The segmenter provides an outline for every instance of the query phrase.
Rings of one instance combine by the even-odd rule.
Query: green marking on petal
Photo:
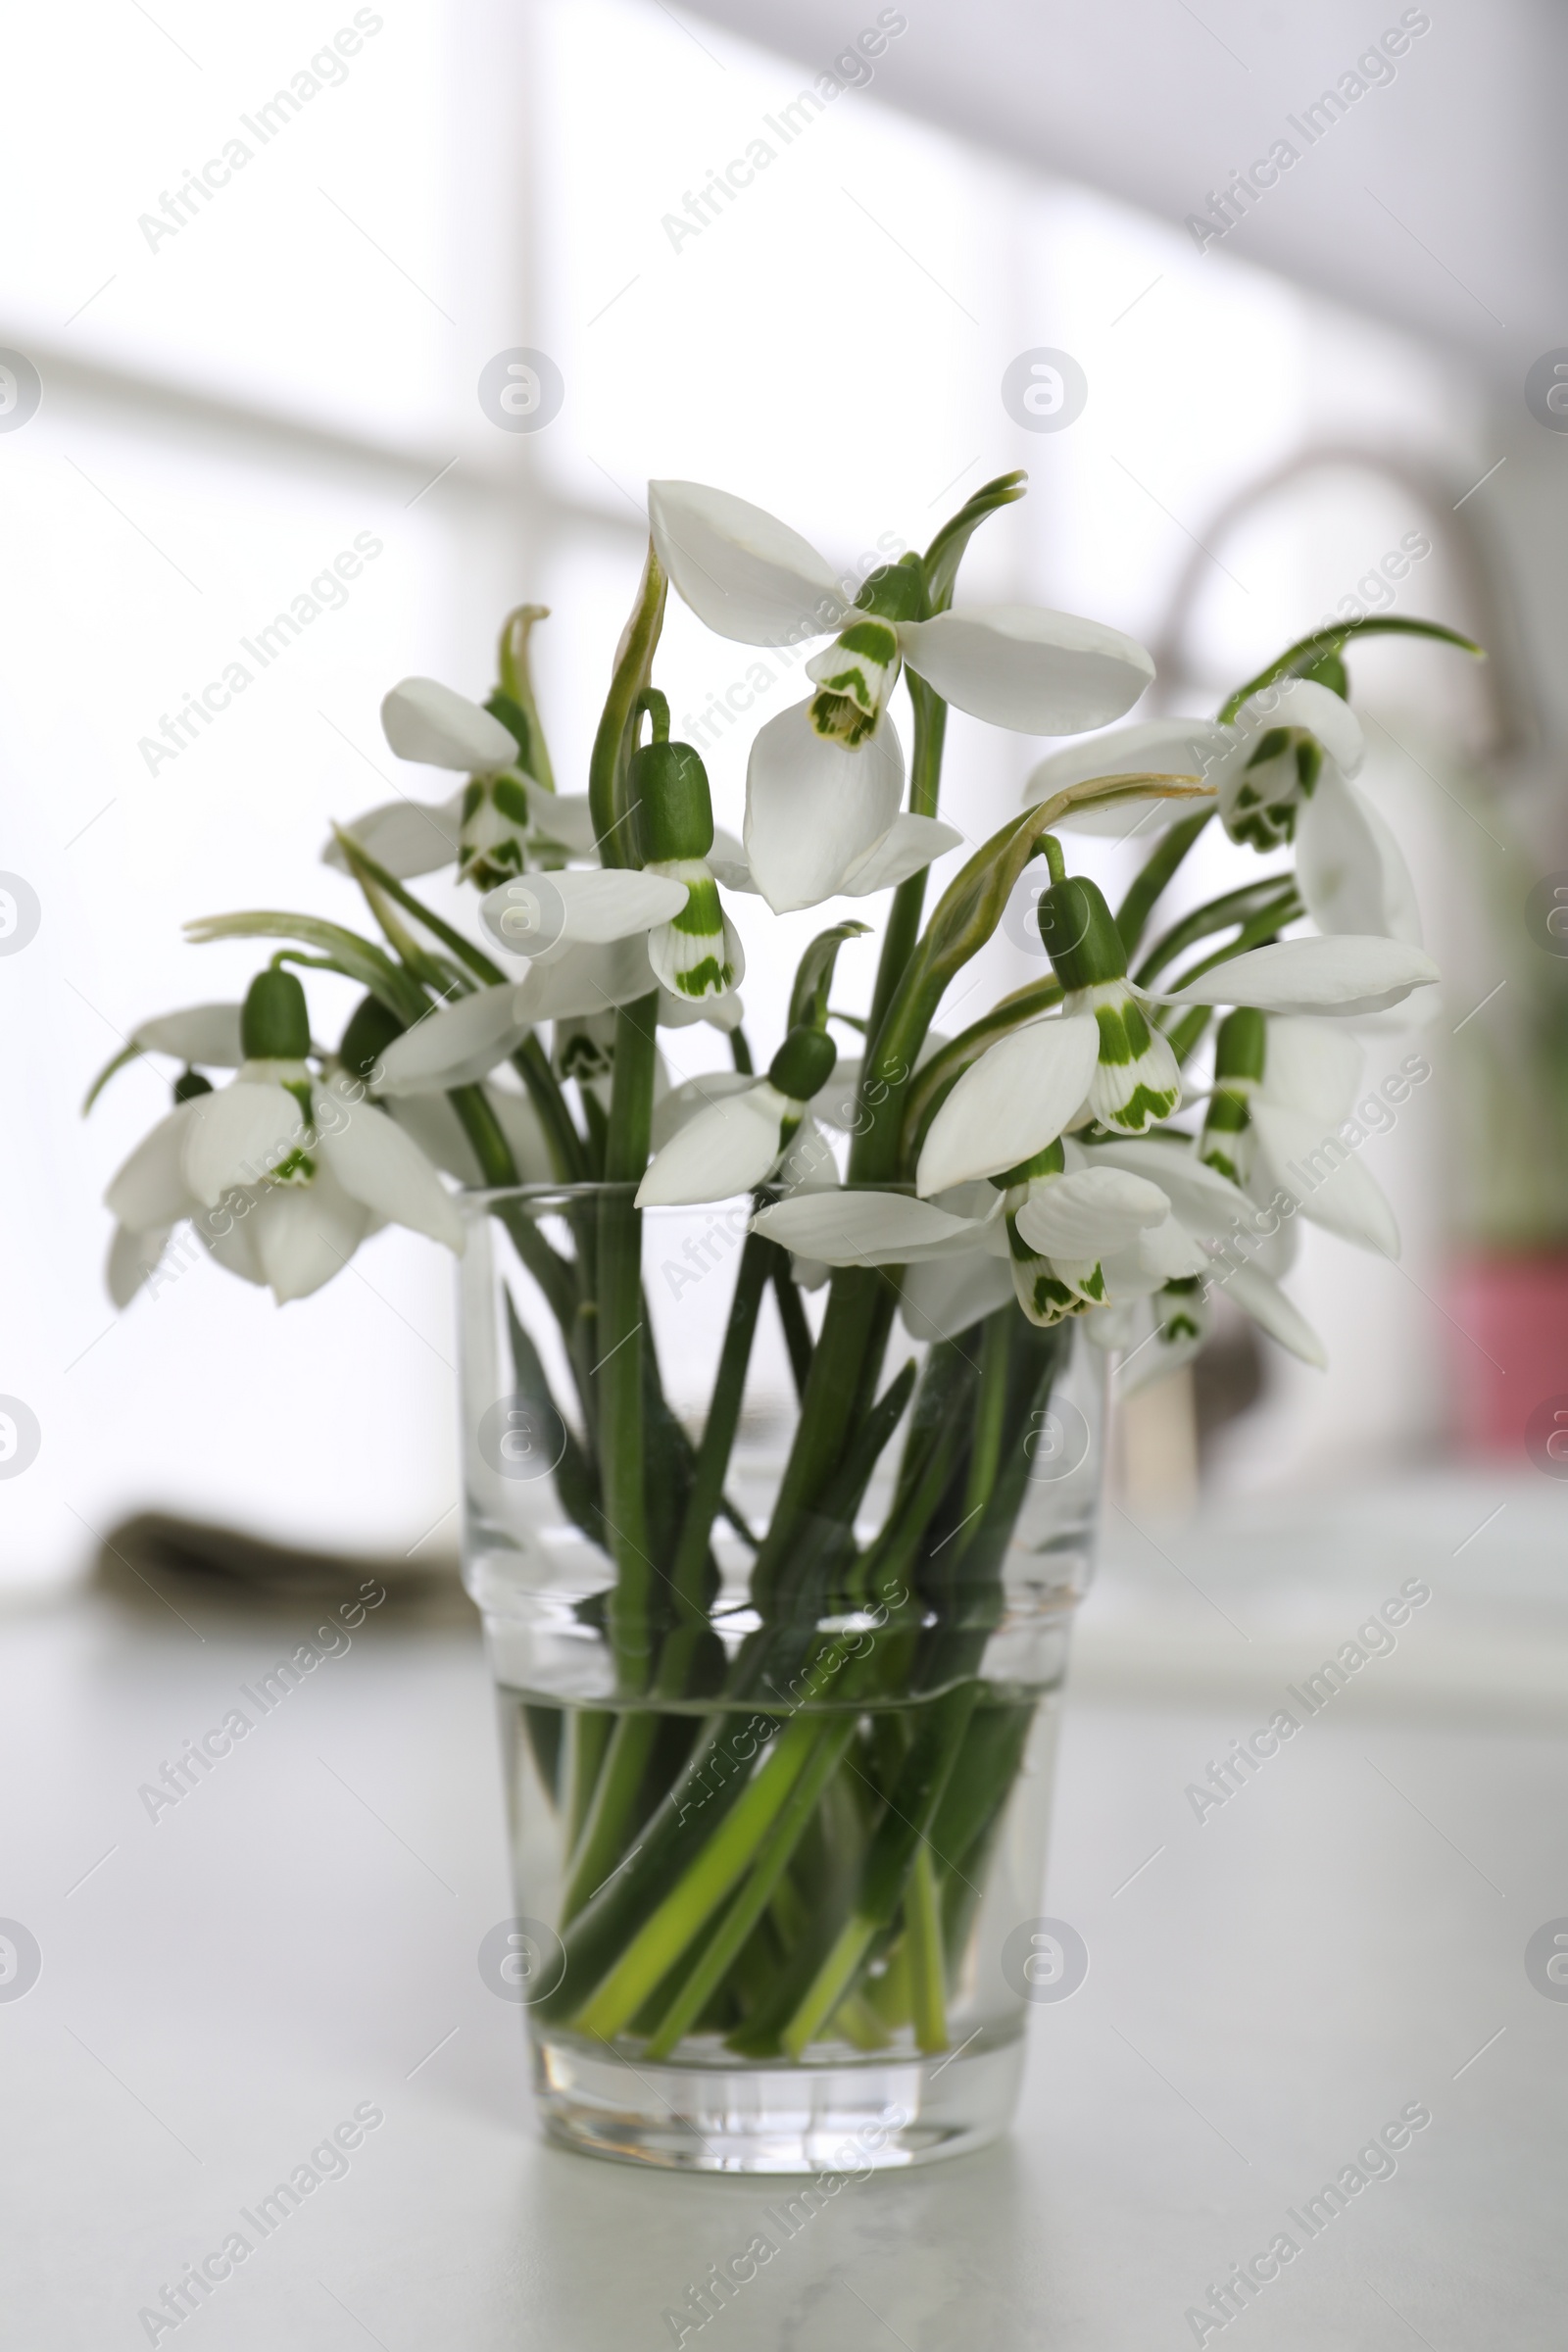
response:
[[[710,955],[700,962],[675,974],[675,991],[693,999],[725,993],[733,984],[733,965]]]
[[[1099,1061],[1102,1065],[1120,1066],[1133,1062],[1142,1049],[1135,1051],[1127,1033],[1124,1004],[1107,1004],[1095,1007],[1095,1015],[1100,1036]],[[1147,1046],[1147,1028],[1144,1042]]]
[[[268,1173],[268,1181],[279,1185],[301,1185],[309,1183],[317,1174],[317,1161],[306,1150],[297,1148]]]
[[[1132,1132],[1141,1132],[1149,1125],[1166,1117],[1174,1107],[1178,1098],[1179,1090],[1152,1090],[1140,1082],[1129,1100],[1112,1111],[1105,1114],[1107,1121],[1119,1129]]]
[[[717,886],[711,879],[690,883],[686,906],[672,918],[671,927],[676,931],[701,938],[715,938],[722,942],[723,923]]]
[[[851,749],[858,748],[876,728],[876,711],[868,712],[847,696],[826,689],[812,698],[808,713],[813,730],[826,739],[839,742]]]
[[[527,792],[519,780],[514,777],[503,775],[495,779],[491,788],[494,805],[499,811],[514,822],[525,827],[531,822],[531,813]]]

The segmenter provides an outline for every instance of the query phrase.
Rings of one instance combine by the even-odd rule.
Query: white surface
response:
[[[1184,2314],[1410,2101],[1430,2106],[1434,2123],[1233,2325],[1253,2347],[1376,2352],[1425,2340],[1437,2352],[1560,2344],[1568,2008],[1533,1991],[1521,1963],[1529,1934],[1568,1908],[1568,1679],[1543,1666],[1568,1640],[1568,1611],[1549,1588],[1564,1496],[1541,1479],[1529,1486],[1431,1485],[1226,1530],[1112,1537],[1110,1565],[1084,1616],[1046,1907],[1079,1926],[1093,1956],[1084,1989],[1036,2017],[1022,2116],[1006,2144],[942,2168],[845,2188],[706,2331],[728,2346],[1156,2352],[1195,2340]],[[45,1953],[39,1984],[0,2011],[4,2343],[24,2352],[108,2352],[148,2340],[137,2314],[365,2100],[386,2123],[177,2331],[189,2347],[556,2347],[625,2352],[673,2340],[661,2316],[708,2267],[742,2249],[782,2185],[647,2176],[545,2148],[530,2124],[518,2014],[483,1989],[473,1960],[483,1931],[509,1912],[492,1720],[475,1638],[371,1621],[156,1825],[136,1789],[313,1626],[308,1614],[247,1622],[87,1601],[9,1621],[0,1665],[0,1760],[14,1791],[0,1910],[30,1925]],[[1377,1662],[1224,1808],[1199,1825],[1182,1789],[1407,1575],[1430,1580],[1435,1599]],[[1484,1615],[1492,1642],[1457,1708],[1463,1657]],[[1532,1703],[1510,1696],[1509,1656]]]

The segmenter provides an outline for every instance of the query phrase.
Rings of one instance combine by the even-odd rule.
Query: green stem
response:
[[[531,1034],[512,1056],[513,1065],[522,1080],[543,1128],[557,1176],[564,1183],[582,1183],[591,1180],[587,1152],[537,1035]]]
[[[610,2039],[636,2014],[751,1864],[759,1844],[784,1805],[823,1732],[819,1720],[798,1716],[778,1739],[772,1750],[675,1887],[639,1931],[574,2021],[580,2032]]]
[[[948,2047],[945,1996],[943,1936],[935,1872],[929,1848],[922,1846],[916,1854],[905,1899],[912,2021],[918,2049],[932,2054]]]
[[[930,1828],[979,1695],[979,1684],[971,1680],[950,1689],[921,1711],[919,1728],[870,1847],[854,1908],[781,2037],[787,2053],[798,2059],[852,1986],[875,1938],[892,1923],[902,1900],[917,1851]]]
[[[1243,923],[1264,907],[1276,906],[1294,896],[1295,886],[1293,878],[1276,874],[1228,892],[1190,911],[1159,938],[1133,974],[1134,986],[1152,987],[1159,972],[1191,946],[1235,922]]]
[[[691,1491],[670,1573],[675,1607],[683,1618],[695,1618],[703,1614],[702,1582],[708,1559],[710,1531],[718,1507],[741,1411],[748,1367],[774,1246],[759,1234],[748,1234],[743,1250],[703,1438],[696,1456]]]
[[[645,1690],[651,1671],[654,1563],[650,1555],[643,1417],[643,1301],[641,1278],[641,1219],[629,1193],[647,1167],[655,1071],[657,994],[617,1012],[612,1104],[605,1161],[607,1192],[600,1205],[598,1238],[599,1357],[596,1366],[603,1505],[608,1543],[617,1572],[609,1606],[610,1631],[623,1684],[630,1690]]]
[[[1114,918],[1129,963],[1135,954],[1154,906],[1210,819],[1212,808],[1206,808],[1176,822],[1163,833],[1152,855],[1127,891]]]
[[[966,1520],[981,1511],[991,1495],[1000,1460],[1007,1394],[1011,1310],[1009,1306],[986,1318],[982,1343],[981,1372],[974,1411],[974,1432],[963,1502]]]
[[[663,2058],[698,2018],[726,1974],[769,1903],[827,1785],[839,1767],[855,1735],[856,1721],[852,1715],[826,1732],[812,1750],[801,1774],[758,1848],[749,1878],[649,2041],[646,2055],[651,2059]]]
[[[813,1342],[787,1252],[779,1250],[772,1268],[772,1284],[792,1369],[798,1399],[804,1397],[810,1373],[813,1354]]]
[[[867,1026],[867,1039],[875,1040],[916,942],[924,905],[927,868],[897,886],[891,903]],[[908,803],[909,812],[934,817],[938,810],[948,706],[920,677],[906,671],[915,721]]]
[[[571,1860],[559,1922],[563,1927],[582,1909],[611,1874],[623,1851],[630,1825],[630,1813],[645,1777],[661,1718],[656,1708],[622,1710],[616,1718]]]

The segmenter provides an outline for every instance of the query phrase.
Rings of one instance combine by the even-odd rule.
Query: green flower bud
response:
[[[404,1032],[405,1024],[373,995],[366,995],[345,1027],[338,1047],[338,1058],[351,1074],[363,1080],[374,1069],[393,1041]]]
[[[929,605],[922,571],[917,558],[908,553],[896,564],[879,566],[867,575],[855,599],[856,608],[892,622],[920,620],[929,616]]]
[[[709,781],[703,761],[694,747],[680,742],[652,742],[633,753],[628,771],[628,795],[637,808],[645,854],[650,863],[706,858],[713,843],[713,825]]]
[[[789,1034],[771,1062],[767,1079],[779,1094],[797,1102],[807,1102],[829,1081],[836,1063],[837,1050],[831,1038],[812,1027],[796,1027]]]
[[[242,1050],[247,1059],[305,1060],[311,1048],[308,1006],[304,989],[296,974],[280,966],[263,971],[252,981],[243,1005],[241,1028]]]
[[[1064,991],[1081,990],[1123,978],[1127,969],[1125,950],[1105,899],[1095,883],[1081,876],[1068,876],[1043,892],[1038,905],[1038,920],[1042,940]]]
[[[192,1068],[186,1068],[173,1083],[172,1096],[176,1106],[215,1091],[210,1081]]]

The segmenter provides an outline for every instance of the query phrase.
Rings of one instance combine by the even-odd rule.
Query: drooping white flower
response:
[[[413,677],[391,690],[382,703],[382,723],[390,748],[402,759],[464,773],[469,780],[445,802],[432,806],[404,797],[367,810],[344,827],[374,860],[402,880],[459,861],[461,876],[487,888],[509,873],[520,872],[531,855],[536,862],[592,854],[594,833],[586,796],[563,797],[548,790],[525,766],[518,739],[499,717],[434,679]],[[343,847],[334,839],[323,853],[325,862],[346,868]]]
[[[303,991],[292,974],[279,970],[262,974],[247,997],[244,1018],[246,1057],[230,1085],[181,1102],[143,1141],[111,1182],[105,1200],[124,1231],[143,1240],[119,1250],[122,1282],[147,1261],[153,1237],[188,1217],[222,1261],[270,1286],[279,1303],[308,1295],[331,1278],[376,1220],[402,1223],[462,1252],[463,1223],[430,1163],[413,1139],[342,1073],[318,1077],[306,1059],[310,1047]],[[236,1224],[244,1224],[243,1236],[229,1246]]]
[[[1159,1188],[1169,1201],[1173,1218],[1208,1260],[1203,1282],[1220,1286],[1238,1306],[1300,1359],[1321,1367],[1326,1360],[1320,1340],[1275,1281],[1271,1268],[1277,1261],[1273,1246],[1283,1221],[1200,1158],[1192,1139],[1164,1136],[1102,1140],[1084,1149],[1090,1163],[1141,1177]]]
[[[1248,699],[1232,724],[1166,719],[1115,730],[1049,755],[1032,772],[1023,795],[1028,806],[1090,776],[1142,772],[1197,775],[1207,783],[1231,838],[1268,852],[1295,842],[1297,882],[1308,913],[1322,934],[1381,934],[1419,948],[1423,934],[1413,883],[1395,836],[1364,791],[1353,781],[1364,762],[1365,743],[1359,724],[1344,697],[1314,680],[1285,677]],[[1061,819],[1063,829],[1126,838],[1154,832],[1193,813],[1201,803],[1150,798],[1080,807]]]
[[[811,1027],[791,1031],[764,1078],[697,1082],[706,1099],[672,1129],[653,1158],[635,1197],[638,1207],[720,1200],[757,1188],[772,1176],[808,1119],[810,1101],[830,1079],[837,1054],[831,1039]]]
[[[831,634],[836,642],[806,665],[819,691],[762,727],[753,744],[748,772],[746,846],[758,886],[776,912],[814,904],[831,895],[889,835],[903,796],[902,753],[884,715],[888,694],[905,662],[950,705],[1018,732],[1065,733],[1104,723],[1129,708],[1153,674],[1145,651],[1119,632],[1075,616],[1013,605],[921,615],[921,582],[911,566],[887,566],[851,605],[827,562],[803,537],[760,508],[720,490],[690,482],[651,482],[649,503],[655,552],[684,601],[716,633],[744,643],[781,647]]]
[[[1204,1158],[1238,1181],[1261,1203],[1282,1190],[1296,1199],[1301,1215],[1344,1238],[1393,1258],[1400,1253],[1396,1222],[1385,1196],[1358,1154],[1363,1133],[1347,1136],[1364,1064],[1364,1048],[1343,1028],[1315,1020],[1232,1014],[1221,1029],[1216,1050],[1216,1084],[1201,1142]]]

